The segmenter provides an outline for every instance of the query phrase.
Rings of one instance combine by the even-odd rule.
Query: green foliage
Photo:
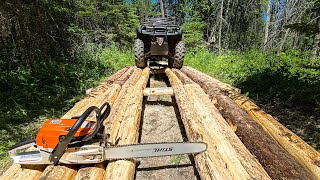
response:
[[[269,109],[270,113],[281,117],[280,122],[299,135],[306,141],[315,148],[320,149],[320,125],[316,118],[320,116],[320,101],[320,58],[309,60],[309,56],[310,52],[303,52],[295,50],[280,53],[279,56],[275,55],[265,55],[257,50],[252,50],[248,53],[228,52],[220,56],[216,56],[207,50],[203,49],[196,52],[187,53],[186,56],[185,64],[193,67],[216,78],[233,85],[241,89],[242,93],[248,96],[266,109]]]
[[[182,28],[184,33],[183,36],[183,40],[187,48],[191,49],[195,49],[199,48],[204,47],[203,32],[205,25],[203,22],[195,21],[191,21],[183,24]]]
[[[81,42],[84,38],[89,43],[93,42],[97,44],[101,44],[105,46],[108,46],[114,43],[118,44],[125,47],[131,47],[134,41],[135,36],[135,29],[139,24],[138,20],[138,16],[134,14],[136,10],[135,6],[131,4],[119,0],[113,1],[105,1],[88,0],[86,1],[80,1],[76,2],[78,9],[75,13],[75,15],[78,20],[73,23],[71,27],[69,27],[69,32],[75,32],[74,37],[78,37],[79,34],[81,38],[76,38],[75,43]],[[83,32],[80,34],[76,32]]]
[[[224,81],[237,86],[246,92],[255,94],[259,93],[263,93],[273,99],[280,98],[284,101],[293,103],[293,102],[297,101],[315,104],[320,95],[320,72],[319,68],[320,64],[320,59],[315,59],[310,61],[308,58],[308,53],[303,53],[299,51],[289,51],[278,56],[274,55],[265,55],[256,49],[244,54],[229,52],[221,56],[216,56],[204,49],[195,53],[186,53],[186,64],[194,67],[200,70],[216,77]],[[263,99],[269,101],[267,97]]]

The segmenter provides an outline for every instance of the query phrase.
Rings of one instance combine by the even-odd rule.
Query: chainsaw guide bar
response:
[[[110,143],[109,135],[104,135],[102,123],[105,118],[110,114],[110,105],[106,103],[99,108],[92,106],[87,109],[81,116],[70,119],[50,119],[46,121],[40,129],[35,140],[29,140],[18,143],[11,148],[9,152],[15,163],[20,164],[84,164],[99,163],[108,160],[114,160],[155,157],[177,155],[186,154],[201,153],[207,149],[207,144],[202,142],[172,142],[148,143],[121,145],[114,145]],[[36,150],[27,152],[15,153],[20,150],[29,148],[31,147],[37,148]],[[96,112],[96,121],[86,119],[92,112]]]

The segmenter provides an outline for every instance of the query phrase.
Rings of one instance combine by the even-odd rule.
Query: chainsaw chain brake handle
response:
[[[93,131],[82,139],[82,141],[86,141],[91,139],[99,130],[102,122],[110,113],[110,106],[108,102],[105,102],[100,108],[100,110],[98,107],[94,106],[89,107],[77,120],[73,126],[70,129],[67,135],[62,139],[60,141],[53,150],[50,156],[50,160],[53,164],[57,164],[67,148],[69,144],[74,137],[74,135],[81,126],[82,124],[93,111],[96,112],[96,118],[97,122],[95,126]],[[106,108],[105,109],[101,115],[101,113],[104,108]]]

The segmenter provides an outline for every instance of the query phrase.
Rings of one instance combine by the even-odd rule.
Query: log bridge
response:
[[[110,133],[111,142],[118,144],[131,144],[138,143],[139,130],[144,96],[170,96],[174,97],[178,106],[184,128],[189,141],[201,141],[207,143],[208,147],[205,152],[193,155],[195,167],[201,179],[320,179],[320,154],[295,134],[277,121],[247,98],[241,95],[240,90],[194,69],[190,67],[184,67],[180,70],[167,68],[155,70],[149,68],[141,69],[134,67],[126,67],[117,72],[93,89],[81,100],[74,105],[62,118],[69,118],[80,114],[92,105],[101,106],[104,102],[109,101],[112,110],[108,118],[103,122],[106,131]],[[134,179],[136,163],[134,159],[131,160],[119,160],[90,165],[22,165],[14,164],[2,174],[1,179],[114,179]],[[162,74],[168,78],[170,84],[166,87],[160,88],[153,88],[147,87],[149,79],[154,74]]]

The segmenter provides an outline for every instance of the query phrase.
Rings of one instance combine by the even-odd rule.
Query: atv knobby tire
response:
[[[134,49],[135,63],[138,68],[144,68],[148,65],[147,64],[144,53],[144,44],[142,40],[138,39],[136,39]]]
[[[179,41],[176,45],[175,50],[175,54],[173,63],[172,67],[173,65],[173,68],[177,68],[178,69],[182,68],[183,63],[184,59],[184,43],[181,41]],[[169,63],[169,67],[170,65],[172,63]]]

